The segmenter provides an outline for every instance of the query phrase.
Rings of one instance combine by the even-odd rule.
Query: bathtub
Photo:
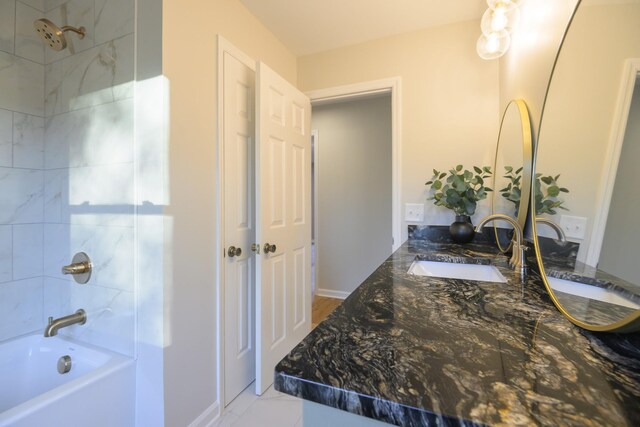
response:
[[[0,343],[0,427],[65,426],[85,425],[89,426],[133,426],[135,405],[135,364],[133,359],[102,349],[70,340],[59,336],[46,338],[39,334],[33,334]],[[58,373],[57,366],[59,358],[68,354],[72,360],[71,370],[65,374]]]

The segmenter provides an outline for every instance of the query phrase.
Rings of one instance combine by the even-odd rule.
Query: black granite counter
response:
[[[459,245],[412,240],[406,243],[391,256],[324,321],[276,366],[275,388],[284,393],[389,423],[404,426],[443,425],[593,425],[640,426],[640,333],[617,335],[584,331],[570,323],[556,309],[546,293],[541,279],[532,273],[524,285],[507,266],[507,258],[488,245]],[[406,274],[415,258],[461,262],[490,263],[498,267],[509,283],[432,278]]]

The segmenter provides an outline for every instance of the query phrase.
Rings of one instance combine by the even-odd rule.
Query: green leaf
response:
[[[438,178],[439,179],[441,179],[445,177],[446,175],[446,173],[441,173]]]
[[[482,173],[482,169],[476,166],[473,166],[474,171],[478,174],[481,174]]]
[[[566,188],[559,188],[559,190],[560,192],[569,193],[569,190]]]
[[[457,165],[455,169],[459,172],[460,171],[464,168],[463,167],[462,165]]]
[[[547,191],[549,196],[552,197],[556,197],[560,194],[559,187],[555,186],[552,186],[548,187]]]
[[[426,185],[430,185],[433,184],[433,181],[428,181],[424,184]]]
[[[513,167],[511,166],[504,166],[504,167],[506,171],[507,172],[509,173],[513,171]]]
[[[515,173],[518,174],[520,174],[522,172],[523,168],[524,167],[519,167],[521,168],[517,169]]]
[[[440,190],[442,187],[442,182],[440,180],[436,180],[433,184],[433,188],[436,190]]]
[[[554,181],[552,177],[550,176],[546,176],[548,177],[542,177],[541,180],[544,183],[548,185],[551,185],[553,182]]]
[[[433,173],[435,177],[436,176],[440,173],[435,169],[433,169]]]

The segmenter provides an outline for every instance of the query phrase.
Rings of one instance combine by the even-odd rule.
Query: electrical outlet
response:
[[[424,204],[405,204],[405,221],[412,223],[424,223]]]
[[[565,234],[567,238],[580,239],[584,239],[586,234],[587,218],[574,216],[562,215],[560,219],[560,225]]]

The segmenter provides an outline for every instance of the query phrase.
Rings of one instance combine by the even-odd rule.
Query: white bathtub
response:
[[[0,427],[63,426],[133,426],[135,403],[135,365],[133,359],[95,347],[75,342],[58,336],[46,338],[39,334],[20,337],[0,344]],[[72,361],[72,368],[67,374],[59,374],[57,370],[58,358],[68,354]]]

